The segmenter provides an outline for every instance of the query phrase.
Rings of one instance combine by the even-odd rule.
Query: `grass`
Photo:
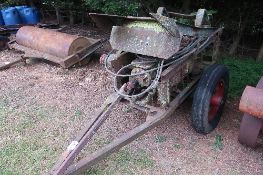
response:
[[[101,163],[95,166],[91,169],[86,172],[85,175],[104,175],[121,174],[125,174],[130,175],[135,174],[140,170],[151,168],[155,165],[155,162],[144,150],[140,149],[136,151],[132,151],[128,149],[122,149],[122,150],[113,155],[106,159],[107,163],[106,165]]]
[[[46,107],[42,107],[38,105],[33,105],[23,111],[19,110],[19,108],[12,108],[11,101],[7,99],[0,98],[0,136],[2,141],[0,145],[0,175],[13,175],[28,174],[32,175],[37,174],[51,168],[52,165],[58,156],[57,147],[53,146],[52,147],[42,138],[46,133],[37,129],[37,126],[44,125],[49,125],[52,116],[62,115],[54,109]],[[39,131],[41,132],[34,132]]]
[[[54,155],[54,151],[51,149],[46,145],[40,144],[39,139],[33,138],[27,138],[29,139],[24,139],[15,141],[12,143],[8,143],[5,147],[0,150],[0,174],[32,174],[39,174],[39,172],[44,169],[41,168],[43,168],[40,162],[44,160],[45,160],[47,155]],[[47,162],[47,166],[51,167],[51,162]]]
[[[1,123],[5,120],[7,111],[6,107],[7,108],[6,104],[4,102],[0,101],[0,123]]]
[[[158,143],[162,143],[166,141],[168,139],[164,136],[160,135],[156,135],[155,137],[155,141]]]
[[[172,145],[174,146],[173,147],[177,149],[180,149],[181,147],[181,145],[177,143]]]
[[[215,137],[215,142],[214,140],[213,148],[216,150],[223,150],[224,146],[223,143],[223,139],[222,135],[217,134]]]
[[[55,118],[61,118],[61,116],[68,116],[70,120],[78,120],[83,117],[84,114],[82,110],[77,107],[69,114],[65,114],[54,107],[48,107],[35,104],[22,111],[18,109],[10,109],[11,101],[7,100],[0,99],[0,125],[1,137],[6,140],[0,146],[0,175],[10,175],[31,174],[29,175],[39,174],[51,169],[54,163],[61,152],[57,150],[62,147],[53,145],[49,145],[48,139],[45,139],[44,136],[49,134],[48,130],[40,132],[35,131],[39,131],[38,126],[48,126],[51,121],[52,125],[57,122]],[[143,150],[123,149],[115,154],[106,159],[106,166],[103,162],[95,166],[85,174],[90,175],[96,175],[115,174],[119,172],[122,174],[136,174],[138,171],[153,167],[155,165],[155,161]],[[89,148],[93,151],[100,145],[106,144],[110,141],[106,139],[96,138]],[[164,137],[157,137],[161,142],[166,140]],[[64,138],[60,137],[59,140],[66,140]],[[13,133],[12,135],[8,136],[9,133]]]
[[[77,120],[82,118],[84,114],[84,113],[81,109],[77,108],[74,109],[74,114],[71,119],[73,122]]]
[[[258,62],[254,61],[251,59],[246,59],[240,60],[242,59],[228,58],[223,58],[222,57],[221,62],[223,64],[229,69],[230,73],[230,80],[229,93],[229,97],[232,98],[238,97],[243,94],[242,93],[246,85],[256,86],[256,85],[259,80],[262,75],[263,77],[263,62]]]

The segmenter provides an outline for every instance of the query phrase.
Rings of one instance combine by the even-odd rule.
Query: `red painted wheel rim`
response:
[[[219,109],[223,99],[225,90],[225,84],[223,80],[220,80],[217,84],[213,94],[210,101],[210,106],[208,116],[208,121],[211,122],[215,117],[218,112]]]

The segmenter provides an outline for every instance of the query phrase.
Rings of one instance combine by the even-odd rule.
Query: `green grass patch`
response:
[[[177,149],[180,149],[181,147],[181,145],[177,143],[172,145],[174,146],[173,147]]]
[[[1,100],[0,102],[0,123],[4,122],[5,118],[6,118],[7,110],[6,106]]]
[[[53,162],[47,161],[44,167],[41,163],[41,161],[46,160],[47,160],[47,155],[54,155],[54,151],[47,146],[49,145],[45,145],[41,144],[38,139],[34,138],[34,139],[30,138],[13,142],[8,144],[2,148],[1,147],[0,154],[0,174],[28,174],[32,175],[34,174],[38,174],[46,168],[51,166]]]
[[[214,140],[213,148],[216,150],[223,150],[224,145],[223,144],[223,139],[222,135],[217,134],[215,137],[215,142]]]
[[[166,141],[168,139],[164,136],[160,135],[156,135],[155,137],[155,141],[158,143],[162,143]]]
[[[136,155],[135,153],[134,161],[135,165],[136,165],[143,168],[148,168],[153,167],[155,163],[153,159],[143,150],[139,150],[137,153]]]
[[[131,151],[127,149],[122,149],[124,150],[121,150],[115,154],[107,158],[103,164],[100,164],[96,165],[86,172],[85,175],[113,175],[117,174],[130,175],[135,174],[140,170],[151,168],[155,165],[155,161],[147,154],[145,150],[139,149],[135,151]]]
[[[241,96],[243,91],[246,86],[246,85],[255,86],[259,80],[262,75],[263,77],[263,62],[257,62],[251,59],[246,59],[240,60],[242,59],[228,58],[222,58],[220,62],[226,66],[229,69],[230,73],[230,77],[229,96],[232,98]]]

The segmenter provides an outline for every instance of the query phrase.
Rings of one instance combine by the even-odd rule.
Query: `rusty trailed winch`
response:
[[[70,174],[77,174],[85,171],[100,160],[134,140],[159,124],[168,117],[173,116],[176,109],[191,93],[195,91],[193,100],[192,117],[193,125],[196,130],[201,133],[206,134],[212,131],[218,125],[227,96],[229,75],[227,70],[223,65],[215,64],[218,47],[219,38],[222,28],[216,28],[210,27],[207,21],[204,9],[199,10],[196,16],[169,12],[165,13],[165,8],[159,8],[156,13],[150,13],[151,17],[129,17],[101,14],[90,14],[91,18],[95,20],[96,24],[104,29],[111,29],[110,43],[113,49],[110,53],[101,56],[101,60],[104,64],[105,68],[113,77],[115,93],[111,94],[97,112],[92,123],[85,128],[69,145],[65,150],[49,174],[55,175]],[[146,119],[142,123],[115,139],[110,143],[83,159],[72,165],[76,157],[91,139],[101,126],[106,120],[116,104],[122,100],[130,102],[128,104],[137,109],[146,113]],[[191,26],[179,23],[172,17],[188,17],[195,21],[195,25]],[[205,62],[203,58],[204,53],[211,53],[211,49],[213,53]]]
[[[75,64],[80,62],[85,59],[88,60],[91,54],[101,47],[108,40],[104,39],[100,40],[99,39],[95,39],[73,35],[68,34],[54,31],[49,29],[44,29],[36,27],[28,26],[24,26],[19,29],[16,35],[16,40],[8,44],[10,48],[22,51],[25,53],[22,58],[6,65],[0,66],[0,70],[3,69],[8,68],[13,65],[28,58],[38,58],[50,61],[56,63],[60,65],[64,68],[69,68]]]
[[[263,132],[263,76],[258,83],[256,87],[256,88],[249,86],[246,87],[241,98],[239,106],[240,111],[244,112],[245,113],[243,116],[240,128],[239,139],[240,142],[247,145],[251,146],[255,146],[259,134],[261,129]]]

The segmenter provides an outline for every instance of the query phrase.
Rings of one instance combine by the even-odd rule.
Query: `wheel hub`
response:
[[[220,107],[220,106],[222,103],[224,95],[225,88],[225,84],[223,80],[220,80],[217,84],[213,94],[210,101],[210,105],[208,117],[208,121],[211,122],[215,117]]]

